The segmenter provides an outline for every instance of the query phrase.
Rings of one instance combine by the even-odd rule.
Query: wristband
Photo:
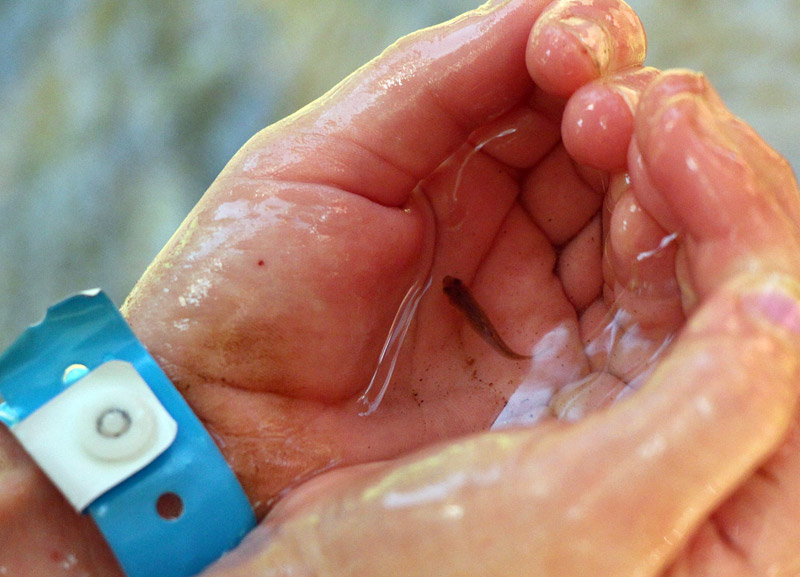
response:
[[[41,323],[27,329],[0,359],[0,418],[78,512],[91,514],[128,577],[187,577],[199,572],[236,545],[255,524],[255,516],[243,489],[204,427],[105,294],[97,289],[76,295],[51,307]]]

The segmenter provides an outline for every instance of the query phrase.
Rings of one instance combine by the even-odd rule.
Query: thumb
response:
[[[567,70],[574,71],[569,80],[573,84],[588,81],[602,73],[641,64],[645,34],[631,9],[621,0],[596,3],[587,0],[551,3],[547,0],[510,0],[490,2],[447,23],[406,36],[305,109],[257,134],[240,152],[228,167],[228,175],[330,185],[389,206],[403,205],[413,187],[446,159],[475,128],[521,102],[533,87],[531,73],[550,90],[566,91],[556,79]],[[594,66],[612,48],[632,44],[642,48],[638,51],[617,50],[601,70]],[[559,52],[559,59],[535,59],[526,66],[526,53],[533,54]],[[595,31],[591,41],[583,37],[587,29]],[[541,18],[542,24],[532,36],[532,27]],[[625,25],[612,17],[623,13]],[[607,37],[607,42],[600,42],[595,36]]]
[[[404,37],[320,98],[290,117],[258,133],[234,158],[227,172],[248,177],[325,184],[392,206],[403,205],[415,184],[439,165],[479,123],[495,116],[520,100],[533,84],[525,67],[525,48],[529,30],[549,0],[492,2],[449,22]]]

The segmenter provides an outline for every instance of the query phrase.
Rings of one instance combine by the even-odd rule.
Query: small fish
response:
[[[443,280],[443,289],[453,305],[464,313],[473,329],[488,343],[499,352],[508,358],[517,360],[530,359],[531,355],[524,355],[516,352],[509,347],[501,337],[488,318],[486,314],[474,298],[464,283],[460,279],[446,275]]]

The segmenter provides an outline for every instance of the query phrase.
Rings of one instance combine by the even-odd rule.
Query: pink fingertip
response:
[[[579,88],[569,101],[565,110],[562,125],[562,136],[565,147],[578,162],[603,170],[623,170],[626,166],[627,152],[634,126],[634,117],[628,102],[618,91],[603,84],[592,83]]]
[[[601,60],[590,53],[588,47],[582,43],[580,36],[571,33],[558,23],[542,19],[535,25],[526,53],[526,62],[529,73],[536,84],[545,91],[556,96],[567,97],[581,86],[601,75]]]
[[[534,81],[546,91],[562,96],[568,96],[583,84],[613,72],[640,65],[645,61],[646,41],[642,25],[632,8],[620,0],[556,0],[545,11],[536,23],[529,39],[526,58],[529,73]]]

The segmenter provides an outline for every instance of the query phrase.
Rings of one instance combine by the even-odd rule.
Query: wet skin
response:
[[[471,327],[488,343],[496,350],[509,359],[518,360],[530,359],[532,355],[526,355],[515,352],[507,345],[493,325],[485,312],[472,295],[462,280],[446,275],[443,280],[443,289],[453,305],[463,312]]]
[[[641,67],[645,43],[636,18],[612,1],[599,0],[592,6],[555,4],[530,35],[544,2],[512,2],[403,41],[311,107],[256,136],[231,162],[134,290],[124,309],[132,325],[213,433],[261,515],[286,489],[315,474],[317,479],[287,494],[239,556],[218,568],[217,575],[336,574],[346,568],[370,575],[427,574],[658,575],[763,575],[770,564],[795,562],[798,536],[786,522],[797,515],[800,473],[793,427],[798,353],[794,280],[800,273],[796,182],[778,157],[726,113],[702,79],[685,72],[663,76]],[[433,278],[451,274],[465,279],[499,325],[517,329],[507,337],[515,351],[557,345],[530,373],[465,335],[446,295],[432,290],[421,304],[393,382],[377,412],[364,419],[357,404],[407,285],[416,277],[427,222],[410,201],[414,189],[428,196],[437,222]],[[0,550],[41,563],[37,575],[56,574],[67,553],[112,575],[107,555],[89,524],[77,520],[23,457],[9,450],[12,473],[3,477],[3,538]],[[632,400],[571,426],[549,421],[531,430],[465,436],[486,430],[521,382],[567,383],[607,364],[616,385],[628,386],[643,349],[660,346],[664,333],[684,325],[675,346]],[[644,340],[621,341],[608,363],[586,352],[611,309],[625,311],[624,333]],[[611,31],[610,47],[593,41],[591,26],[574,31],[573,9]],[[659,258],[636,261],[675,231],[681,233]],[[446,487],[445,502],[431,498],[430,487]],[[620,92],[641,103],[635,117]],[[486,142],[513,126],[510,137]],[[607,172],[630,171],[630,180]]]

